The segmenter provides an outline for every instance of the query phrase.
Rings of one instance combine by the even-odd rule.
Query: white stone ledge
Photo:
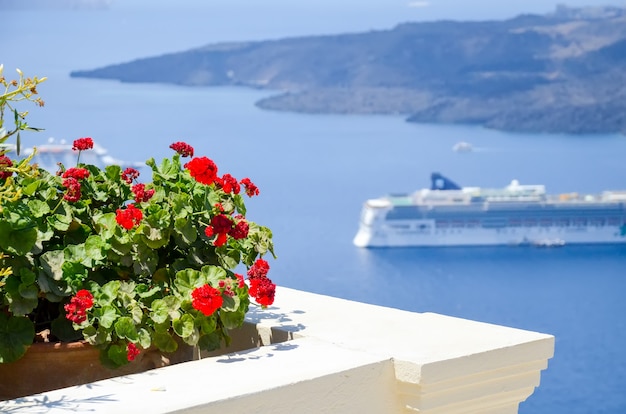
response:
[[[246,324],[235,336],[229,355],[214,356],[134,375],[105,380],[85,386],[72,387],[7,402],[0,402],[0,412],[57,414],[70,411],[100,413],[212,413],[217,411],[245,413],[345,413],[349,412],[447,414],[461,413],[504,414],[517,412],[519,403],[529,397],[540,382],[540,373],[554,353],[554,336],[429,313],[414,313],[360,303],[278,287],[276,307],[251,309]]]

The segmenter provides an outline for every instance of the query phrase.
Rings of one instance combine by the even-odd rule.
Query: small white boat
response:
[[[463,153],[470,152],[474,149],[470,143],[463,141],[461,141],[457,143],[452,147],[453,151]]]
[[[565,245],[565,241],[561,239],[539,239],[541,240],[536,240],[533,244],[534,246],[541,247],[560,247]]]

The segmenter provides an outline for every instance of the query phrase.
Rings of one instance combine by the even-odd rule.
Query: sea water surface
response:
[[[221,172],[250,177],[261,189],[261,195],[248,202],[249,218],[273,229],[278,260],[270,260],[272,279],[282,286],[418,312],[434,312],[556,335],[555,355],[542,375],[541,385],[519,409],[524,414],[626,413],[626,328],[624,320],[626,313],[626,246],[567,246],[560,248],[421,248],[359,249],[352,245],[363,201],[392,192],[409,192],[429,185],[430,172],[438,171],[464,186],[502,187],[517,178],[522,184],[545,184],[551,192],[597,192],[607,189],[626,189],[626,137],[618,135],[582,136],[507,133],[470,126],[408,124],[401,117],[309,115],[260,111],[253,103],[272,92],[234,88],[195,88],[68,78],[68,72],[173,50],[181,50],[224,38],[237,31],[224,23],[221,34],[202,40],[200,16],[159,7],[149,11],[123,7],[105,11],[3,11],[9,29],[2,32],[0,58],[8,78],[17,66],[28,74],[50,77],[39,89],[47,105],[43,108],[30,107],[30,124],[47,130],[23,135],[24,145],[42,144],[50,137],[69,140],[90,135],[115,157],[135,161],[170,155],[169,144],[182,139],[217,162]],[[451,151],[457,141],[471,142],[475,151],[462,154]],[[209,25],[204,33],[220,28]]]

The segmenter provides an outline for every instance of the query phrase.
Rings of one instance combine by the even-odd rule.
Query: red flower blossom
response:
[[[89,171],[83,168],[77,168],[73,167],[68,169],[62,174],[62,178],[74,178],[77,180],[85,179],[89,177],[90,175]]]
[[[131,184],[133,180],[139,177],[140,173],[136,169],[128,167],[121,174],[121,176],[122,180],[123,180],[129,184]]]
[[[258,278],[250,279],[250,288],[249,292],[251,297],[255,298],[257,303],[263,306],[268,306],[273,304],[275,295],[275,290],[276,286],[269,278],[264,277]]]
[[[247,237],[249,230],[249,226],[246,220],[242,219],[236,223],[234,227],[230,230],[228,234],[237,240],[239,239],[243,239]]]
[[[129,361],[133,361],[140,353],[140,351],[134,343],[129,343],[127,347],[127,360]]]
[[[218,233],[218,234],[217,238],[213,241],[214,246],[219,247],[224,245],[225,244],[226,244],[228,236],[226,233]]]
[[[263,259],[259,258],[255,262],[250,268],[247,272],[250,280],[257,278],[265,278],[269,270],[269,266],[268,262]]]
[[[231,230],[233,223],[231,219],[227,216],[223,214],[219,214],[212,218],[211,225],[216,233],[223,233],[227,234]]]
[[[218,247],[224,245],[227,240],[227,236],[233,227],[233,223],[231,219],[227,216],[223,214],[218,215],[213,217],[211,221],[211,226],[213,230],[218,236],[214,242],[214,245]]]
[[[67,189],[65,194],[63,198],[67,201],[72,202],[77,202],[81,197],[81,186],[77,179],[73,177],[70,177],[65,179],[61,184]]]
[[[216,180],[217,176],[217,172],[218,168],[214,162],[206,157],[202,157],[198,158],[194,158],[183,166],[190,171],[190,175],[197,181],[203,184],[210,185]]]
[[[94,145],[92,138],[88,137],[83,137],[85,138],[81,138],[74,140],[72,149],[75,150],[81,151],[83,150],[92,149]]]
[[[75,323],[79,324],[83,322],[87,319],[86,312],[89,308],[93,307],[93,295],[87,290],[82,289],[78,291],[76,295],[71,299],[69,303],[64,306],[65,311],[67,312],[66,317],[69,320]]]
[[[135,225],[139,225],[143,217],[142,211],[136,208],[134,204],[130,204],[125,210],[119,209],[116,210],[116,219],[117,223],[123,227],[128,230],[132,229]]]
[[[207,226],[205,229],[205,235],[210,238],[211,237],[214,235],[214,230],[211,226]]]
[[[193,157],[194,153],[194,151],[193,147],[184,142],[179,142],[174,143],[170,145],[170,148],[177,152],[179,154],[183,157],[189,157],[187,156]]]
[[[253,184],[249,178],[245,178],[240,181],[243,186],[244,184],[246,194],[250,197],[257,195],[259,195],[260,192],[257,186],[254,183]]]
[[[141,183],[134,185],[131,189],[131,190],[135,195],[135,202],[138,203],[142,202],[146,202],[154,195],[155,191],[154,189],[145,190],[145,184]]]
[[[10,158],[5,155],[0,155],[0,166],[5,168],[8,167],[12,167],[13,165],[12,160],[11,162]],[[0,180],[4,180],[9,177],[13,174],[11,171],[2,171],[1,168],[0,169]]]
[[[243,275],[235,273],[235,275],[238,281],[238,286],[239,288],[243,288],[245,285],[245,281]]]
[[[218,289],[213,288],[208,283],[202,286],[193,290],[191,295],[192,297],[192,306],[207,316],[211,315],[222,306],[223,300],[221,293]]]
[[[230,193],[239,194],[240,190],[240,186],[236,179],[232,175],[228,174],[224,174],[224,175],[221,179],[217,179],[216,181],[225,193]]]

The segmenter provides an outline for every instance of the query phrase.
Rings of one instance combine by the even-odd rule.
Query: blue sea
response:
[[[352,32],[389,28],[402,21],[469,16],[473,19],[510,17],[527,7],[542,11],[554,8],[545,1],[501,3],[491,9],[487,0],[460,7],[449,1],[413,2],[386,1],[303,2],[298,9],[293,2],[275,0],[261,3],[187,0],[179,2],[118,0],[107,10],[28,9],[0,11],[4,27],[0,36],[0,61],[9,79],[19,67],[29,76],[48,76],[48,80],[38,88],[46,107],[20,106],[30,112],[30,124],[46,131],[23,135],[24,145],[42,144],[50,137],[69,140],[90,135],[116,158],[138,161],[170,155],[169,144],[182,139],[217,162],[220,171],[254,180],[262,194],[248,203],[249,218],[273,229],[278,259],[270,261],[272,279],[282,286],[418,312],[432,312],[552,334],[556,337],[555,355],[534,394],[520,406],[520,414],[620,414],[626,412],[626,300],[626,246],[567,246],[560,248],[425,248],[359,249],[352,245],[363,201],[392,192],[409,192],[429,185],[430,172],[438,171],[464,186],[502,187],[515,178],[523,184],[545,184],[550,192],[598,192],[608,189],[626,189],[626,137],[619,135],[581,136],[509,133],[471,126],[408,124],[400,116],[355,116],[309,115],[261,111],[253,103],[272,92],[229,87],[196,88],[69,78],[69,72],[230,40],[256,40],[308,34]],[[455,153],[451,148],[457,141],[469,141],[476,149],[470,153]]]

